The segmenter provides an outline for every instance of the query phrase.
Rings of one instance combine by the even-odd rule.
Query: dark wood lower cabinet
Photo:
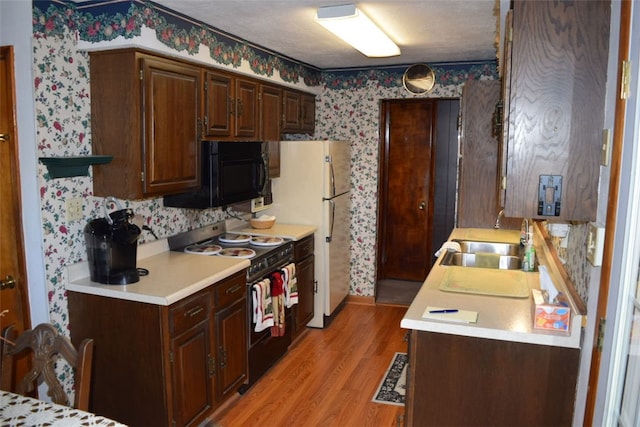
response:
[[[297,338],[305,329],[307,325],[314,315],[315,284],[314,234],[294,243],[294,259],[296,266],[296,273],[298,293],[298,303],[292,307],[292,315],[294,322],[293,339]]]
[[[75,344],[88,337],[94,339],[94,355],[90,404],[91,411],[132,426],[186,426],[197,425],[210,415],[247,380],[247,349],[246,272],[242,271],[170,306],[164,306],[73,292],[68,292],[71,338]]]
[[[528,344],[412,330],[410,339],[405,424],[411,426],[570,426],[572,422],[580,353],[579,349]]]

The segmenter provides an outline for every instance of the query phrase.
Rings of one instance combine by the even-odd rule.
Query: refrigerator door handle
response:
[[[330,171],[330,178],[331,192],[330,197],[334,197],[336,195],[335,180],[335,175],[334,168],[332,160],[332,157],[328,154],[325,158],[325,163],[326,161],[329,165]]]
[[[325,241],[328,243],[332,241],[333,232],[334,226],[335,216],[336,202],[330,199],[325,199],[325,201],[329,202],[331,206],[331,212],[329,226],[329,235],[325,237]]]

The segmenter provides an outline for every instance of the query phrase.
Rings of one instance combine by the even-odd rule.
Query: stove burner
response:
[[[219,236],[218,235],[218,240],[223,243],[237,244],[246,243],[250,241],[252,236],[241,234],[226,233]]]
[[[257,236],[251,236],[250,244],[258,246],[277,246],[283,243],[284,239],[280,237]]]
[[[196,244],[188,246],[184,249],[184,252],[193,254],[204,255],[208,256],[218,254],[222,250],[221,246],[214,244],[210,242],[206,242],[201,244]]]
[[[256,256],[256,252],[253,250],[248,248],[231,247],[222,249],[217,255],[219,256],[241,258],[248,259],[252,258]]]

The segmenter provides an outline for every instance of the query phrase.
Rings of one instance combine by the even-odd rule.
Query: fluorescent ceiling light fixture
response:
[[[316,21],[328,30],[358,50],[366,56],[371,57],[385,57],[396,56],[400,54],[400,49],[390,38],[353,4],[346,5],[321,7],[317,9]]]

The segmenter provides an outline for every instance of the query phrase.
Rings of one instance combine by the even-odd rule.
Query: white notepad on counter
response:
[[[428,306],[422,316],[422,318],[427,319],[443,321],[455,322],[460,323],[476,323],[477,321],[478,313],[475,311],[461,310],[457,310],[456,312],[442,312],[438,313],[437,311],[452,310],[451,308],[447,307],[436,307]]]

